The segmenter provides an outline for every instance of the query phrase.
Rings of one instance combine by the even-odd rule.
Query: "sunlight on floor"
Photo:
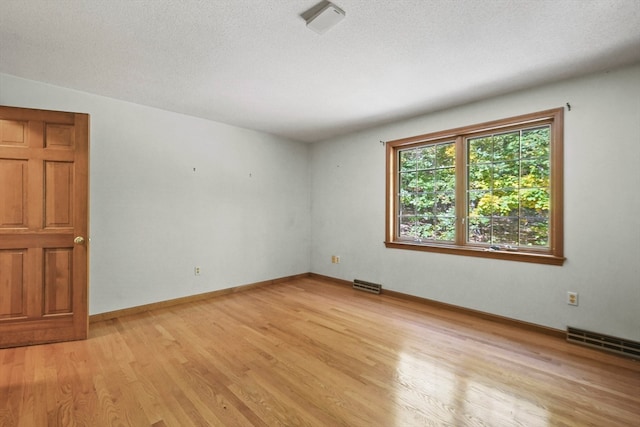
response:
[[[465,368],[466,363],[458,364],[444,358],[439,360],[418,358],[408,352],[401,352],[397,365],[396,376],[398,386],[395,396],[396,410],[395,425],[428,425],[434,423],[438,425],[511,425],[544,426],[548,425],[548,411],[524,396],[527,392],[509,385],[501,384],[488,377],[469,377]],[[478,360],[468,358],[467,363],[478,365]]]

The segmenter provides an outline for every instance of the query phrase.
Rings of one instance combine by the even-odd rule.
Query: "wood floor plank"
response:
[[[93,323],[89,340],[0,350],[0,427],[33,426],[391,426],[635,426],[640,418],[640,362],[571,344],[552,336],[393,296],[367,294],[319,278],[301,277],[288,282]]]

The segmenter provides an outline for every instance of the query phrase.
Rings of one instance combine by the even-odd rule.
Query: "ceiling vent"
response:
[[[307,19],[307,27],[319,34],[323,34],[342,20],[345,16],[345,12],[341,9],[331,3],[327,2],[327,4],[317,11],[314,15]]]

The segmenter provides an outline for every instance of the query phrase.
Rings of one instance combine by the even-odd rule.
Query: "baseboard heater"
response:
[[[578,344],[618,354],[636,359],[640,359],[640,342],[637,342],[625,339],[610,336],[594,332],[587,331],[572,327],[567,327],[567,341]]]
[[[354,279],[353,284],[353,288],[355,289],[364,291],[372,293],[379,294],[381,293],[382,285],[357,279]]]

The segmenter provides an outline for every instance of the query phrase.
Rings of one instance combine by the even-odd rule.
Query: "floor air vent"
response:
[[[571,327],[567,327],[567,341],[574,343],[596,348],[637,359],[640,359],[640,343],[629,340],[614,337],[598,333],[583,330]]]
[[[382,287],[382,285],[361,280],[357,279],[354,279],[353,284],[353,288],[359,290],[365,291],[377,294],[380,294]]]

